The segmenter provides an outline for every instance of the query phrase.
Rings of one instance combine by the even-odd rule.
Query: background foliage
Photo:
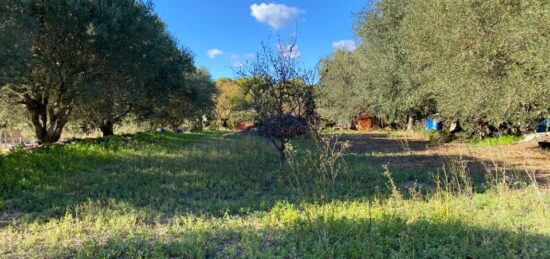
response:
[[[550,104],[547,100],[550,94],[549,69],[550,2],[541,0],[519,1],[484,1],[434,0],[422,1],[385,0],[377,3],[374,9],[365,9],[357,14],[356,33],[362,43],[355,51],[346,53],[338,49],[331,57],[322,61],[320,111],[326,117],[335,120],[348,119],[362,111],[369,111],[397,127],[401,127],[411,119],[422,119],[428,115],[437,113],[448,123],[459,122],[468,135],[488,136],[496,133],[519,134],[533,128],[536,122],[550,115]]]

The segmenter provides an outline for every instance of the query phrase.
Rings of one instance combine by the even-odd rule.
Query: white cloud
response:
[[[334,49],[338,49],[350,51],[354,51],[356,48],[357,47],[355,42],[352,40],[342,40],[340,41],[334,42],[332,45]]]
[[[280,29],[286,26],[290,22],[296,21],[299,15],[303,11],[295,7],[290,7],[283,4],[279,4],[271,3],[269,4],[263,3],[259,4],[252,4],[250,7],[251,11],[251,15],[259,22],[267,24],[275,29]]]
[[[277,48],[282,55],[287,58],[293,59],[297,59],[301,57],[301,53],[299,47],[298,49],[298,45],[285,45],[277,44]]]
[[[220,50],[215,48],[216,49],[211,49],[207,51],[207,54],[209,58],[213,59],[224,54],[223,51]]]
[[[228,58],[229,62],[232,67],[243,67],[250,63],[252,59],[256,58],[255,57],[255,54],[251,53],[247,53],[242,56],[237,54],[231,53],[230,54],[226,54]]]
[[[248,61],[243,61],[239,55],[235,54],[230,54],[229,57],[229,61],[232,67],[242,67],[246,66],[247,62]]]

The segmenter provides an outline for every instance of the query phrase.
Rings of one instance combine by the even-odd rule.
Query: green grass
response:
[[[493,137],[481,139],[475,139],[470,141],[470,144],[476,146],[490,146],[503,145],[507,145],[512,144],[523,139],[523,137],[519,136],[508,135],[506,136]]]
[[[0,257],[160,258],[243,257],[263,258],[276,257],[335,257],[348,258],[459,257],[550,257],[550,196],[532,186],[518,189],[501,186],[488,187],[487,179],[475,177],[471,192],[462,187],[454,192],[438,191],[432,180],[435,169],[418,172],[405,169],[390,170],[398,192],[392,192],[382,166],[375,166],[377,157],[365,154],[346,154],[349,172],[338,179],[331,191],[320,193],[310,185],[310,179],[301,179],[309,191],[298,191],[282,181],[278,171],[277,154],[269,142],[258,137],[215,133],[169,134],[143,133],[132,137],[118,137],[51,147],[32,153],[19,152],[1,158],[0,170]],[[404,188],[403,183],[417,181],[427,186],[419,192]],[[305,139],[293,144],[304,149],[310,146]]]

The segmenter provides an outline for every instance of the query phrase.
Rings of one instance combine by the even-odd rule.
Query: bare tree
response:
[[[313,85],[316,75],[315,70],[304,68],[300,58],[300,54],[295,38],[284,42],[280,40],[274,47],[263,42],[262,49],[257,55],[255,60],[245,65],[238,73],[243,79],[245,89],[253,98],[253,106],[261,122],[260,131],[262,135],[270,139],[279,152],[280,160],[280,171],[284,172],[286,164],[285,149],[290,138],[294,136],[308,133],[310,129],[310,122],[314,116]]]

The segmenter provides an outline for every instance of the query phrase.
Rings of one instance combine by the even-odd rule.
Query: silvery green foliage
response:
[[[90,12],[95,14],[87,27],[87,32],[91,37],[89,44],[94,54],[91,64],[92,71],[85,77],[89,85],[80,97],[77,106],[77,117],[92,125],[101,129],[104,135],[113,135],[113,125],[121,122],[129,115],[134,115],[142,121],[152,119],[162,113],[167,113],[172,102],[181,101],[173,98],[178,93],[191,91],[192,84],[186,81],[185,74],[191,73],[195,70],[192,57],[187,50],[179,48],[175,39],[167,32],[164,24],[154,12],[153,5],[134,0],[106,0],[93,5]]]
[[[320,69],[321,81],[319,93],[317,98],[318,106],[318,112],[325,118],[340,124],[345,124],[349,122],[361,111],[368,108],[370,99],[368,97],[369,82],[362,80],[360,73],[364,68],[364,63],[360,62],[357,54],[343,50],[338,50],[330,57],[322,60]]]
[[[193,75],[197,74],[192,56],[188,50],[179,47],[175,39],[167,32],[166,27],[154,12],[151,2],[136,0],[109,0],[101,1],[79,0],[6,0],[0,8],[2,15],[0,19],[0,83],[8,91],[11,103],[24,105],[37,139],[44,143],[57,142],[64,127],[70,119],[100,128],[107,136],[112,134],[113,125],[131,115],[142,120],[148,120],[162,116],[177,103],[184,101],[195,104],[189,109],[199,110],[198,103],[207,105],[197,87],[201,85]]]
[[[325,107],[320,110],[322,114],[333,120],[340,122],[351,119],[361,112],[370,112],[390,123],[396,125],[404,125],[409,117],[418,119],[430,112],[433,102],[429,93],[425,93],[410,70],[411,66],[402,41],[404,19],[409,15],[408,1],[396,0],[387,0],[378,3],[373,9],[366,9],[357,14],[358,20],[355,26],[358,37],[362,40],[362,44],[353,52],[346,52],[338,49],[331,58],[324,60],[321,70],[322,78],[321,82],[322,92],[320,103],[324,103]]]
[[[4,0],[0,6],[0,87],[8,84],[21,83],[28,75],[29,70],[28,63],[30,56],[29,48],[30,49],[33,36],[31,32],[34,28],[35,24],[26,15],[26,11],[28,11],[22,1],[16,0]]]
[[[400,126],[408,115],[419,118],[437,112],[449,124],[458,120],[467,134],[485,136],[498,132],[519,134],[534,126],[537,120],[550,116],[550,84],[549,80],[550,32],[550,2],[541,0],[517,1],[503,1],[415,0],[411,1],[385,0],[376,4],[375,8],[362,11],[358,15],[356,27],[357,35],[363,42],[354,52],[346,54],[335,52],[331,58],[324,61],[321,72],[323,89],[320,102],[333,108],[320,110],[329,118],[335,119],[351,117],[359,110],[368,111]]]
[[[17,26],[27,28],[18,32],[21,36],[13,39],[18,46],[25,46],[20,49],[23,54],[16,57],[14,62],[21,64],[22,69],[18,69],[18,73],[6,78],[7,87],[16,97],[14,101],[25,106],[29,114],[29,120],[33,127],[37,138],[44,143],[56,142],[60,137],[62,130],[75,106],[75,99],[86,85],[85,76],[89,71],[90,61],[93,56],[87,44],[91,37],[85,30],[93,14],[88,11],[92,2],[86,1],[51,0],[45,1],[33,0],[25,1],[13,1],[20,9]]]
[[[523,131],[541,118],[549,115],[550,78],[548,57],[550,56],[550,2],[542,0],[516,1],[461,1],[455,0],[431,1],[413,1],[411,7],[413,15],[408,18],[406,23],[407,31],[404,42],[407,42],[408,55],[414,65],[414,72],[418,74],[424,87],[434,92],[441,115],[448,119],[459,120],[469,132],[483,135],[498,129]]]

